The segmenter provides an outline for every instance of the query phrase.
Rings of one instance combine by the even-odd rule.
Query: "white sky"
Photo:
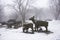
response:
[[[31,4],[33,5],[31,6],[34,6],[38,8],[47,8],[49,3],[48,0],[37,0]],[[2,2],[2,4],[14,4],[12,1],[14,0],[1,0]]]
[[[48,3],[49,0],[33,0],[35,1],[31,0],[32,1],[34,1],[30,4],[33,6],[37,8],[48,8],[49,1]],[[1,0],[2,5],[11,4],[9,5],[14,5],[16,3],[12,2],[15,0]],[[7,6],[5,7],[4,8],[5,15],[10,15],[13,10],[11,9],[13,8],[11,8]]]
[[[50,0],[38,0],[32,4],[34,6],[40,8],[47,8],[49,6],[49,2],[48,1]]]

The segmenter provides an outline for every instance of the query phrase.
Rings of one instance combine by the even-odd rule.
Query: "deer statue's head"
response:
[[[32,22],[35,23],[34,16],[28,19],[30,20],[34,21]]]

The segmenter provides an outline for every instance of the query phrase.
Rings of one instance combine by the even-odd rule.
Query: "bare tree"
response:
[[[55,16],[55,19],[59,19],[58,18],[60,14],[60,0],[50,0],[50,7],[52,11]]]
[[[3,15],[3,10],[4,6],[0,5],[0,21],[1,23],[4,13]]]
[[[7,6],[9,6],[13,8],[16,12],[18,15],[16,16],[16,20],[19,14],[20,15],[22,19],[22,26],[25,21],[25,15],[27,11],[26,12],[29,2],[29,0],[15,0],[12,2],[16,3],[13,5],[7,4]]]

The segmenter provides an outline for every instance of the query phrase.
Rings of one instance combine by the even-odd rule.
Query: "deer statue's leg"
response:
[[[35,26],[35,30],[36,32],[36,28]]]
[[[7,25],[8,27],[6,28],[9,28],[9,25]]]
[[[48,27],[46,26],[45,25],[46,31],[47,32],[48,31]]]
[[[12,26],[10,25],[8,25],[8,28],[12,28]]]
[[[36,28],[37,30],[38,32],[38,27]]]
[[[31,30],[32,28],[32,34],[34,34],[34,31],[32,26]]]
[[[12,28],[12,25],[10,25],[10,28]]]
[[[25,28],[23,28],[23,32],[25,32]]]
[[[35,25],[35,31],[37,31],[37,25]]]
[[[26,28],[26,34],[28,32],[28,28]]]
[[[39,32],[42,31],[42,27],[41,29],[40,27]]]

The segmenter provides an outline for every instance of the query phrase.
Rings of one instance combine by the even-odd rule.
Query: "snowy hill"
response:
[[[57,21],[55,20],[53,21],[49,21],[49,23],[48,30],[51,31],[47,34],[44,32],[35,32],[34,34],[24,33],[22,31],[22,27],[17,29],[12,29],[0,28],[0,32],[1,36],[0,34],[0,40],[60,40],[60,30],[59,32],[60,28],[60,21],[58,19]],[[44,27],[43,29],[45,29]]]

